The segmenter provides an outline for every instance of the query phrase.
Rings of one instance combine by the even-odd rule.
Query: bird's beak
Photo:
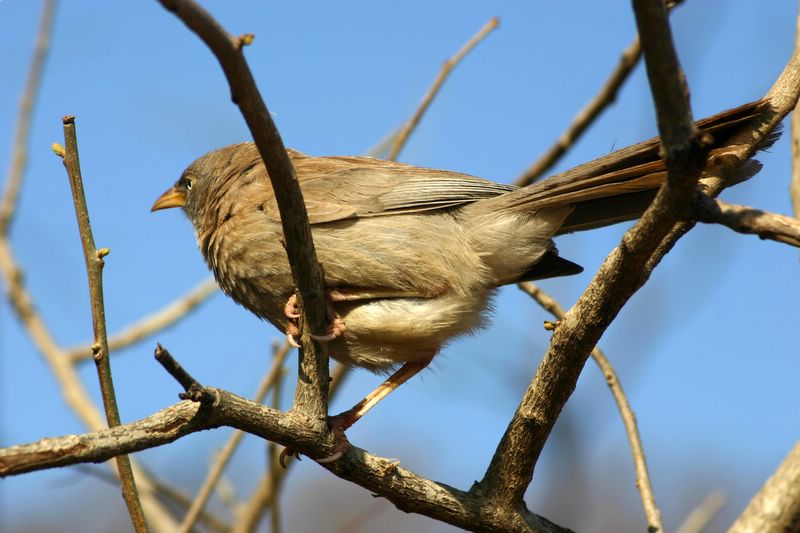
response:
[[[186,204],[186,195],[185,191],[173,186],[162,194],[155,202],[151,208],[151,212],[164,209],[178,207],[184,207]]]

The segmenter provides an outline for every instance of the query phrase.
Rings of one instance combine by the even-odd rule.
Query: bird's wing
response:
[[[302,190],[310,222],[316,224],[355,218],[382,216],[404,213],[444,209],[500,195],[517,188],[512,185],[499,184],[457,172],[420,168],[404,164],[365,157],[309,157],[294,151],[290,151],[295,170]],[[277,205],[271,205],[266,210],[268,215],[277,220]]]

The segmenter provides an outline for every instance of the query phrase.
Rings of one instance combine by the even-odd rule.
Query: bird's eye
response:
[[[192,187],[193,183],[191,178],[186,177],[182,177],[179,181],[178,184],[179,186],[184,188],[188,191],[192,189]]]

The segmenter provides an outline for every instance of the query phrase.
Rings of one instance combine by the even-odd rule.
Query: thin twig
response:
[[[75,369],[56,342],[52,333],[37,310],[32,296],[23,284],[23,275],[5,237],[0,236],[0,273],[7,288],[8,298],[12,308],[31,339],[34,345],[52,372],[59,386],[65,402],[70,409],[90,431],[99,431],[106,427],[101,414],[91,399]],[[149,524],[157,531],[170,532],[174,531],[176,526],[168,511],[150,494],[154,493],[153,480],[132,460],[134,473],[139,485],[148,497],[143,500]]]
[[[724,493],[718,490],[714,490],[708,494],[698,506],[694,509],[690,513],[681,524],[676,531],[676,533],[701,533],[707,526],[718,514],[724,506],[726,502],[726,497]]]
[[[161,344],[157,344],[154,353],[155,358],[162,366],[183,388],[184,392],[179,394],[180,398],[202,403],[208,405],[213,404],[216,398],[212,391],[201,384],[183,368],[180,364]]]
[[[88,210],[84,194],[74,117],[67,115],[63,120],[65,142],[63,161],[69,178],[88,277],[94,335],[93,356],[96,366],[108,426],[112,428],[121,425],[110,365],[106,327],[102,278],[104,258],[109,253],[108,249],[97,249],[93,237]],[[129,457],[121,454],[116,459],[123,497],[128,508],[132,523],[137,533],[148,532]]]
[[[800,247],[800,219],[788,216],[762,211],[751,207],[733,204],[698,193],[692,204],[692,215],[699,222],[721,224],[739,233],[756,235],[763,239],[768,239],[798,247]]]
[[[24,276],[5,235],[0,235],[0,274],[6,287],[10,304],[37,350],[51,370],[59,386],[65,402],[87,428],[93,431],[97,431],[105,427],[102,416],[93,402],[73,367],[56,341],[52,333],[38,312],[32,296],[23,283]],[[152,487],[152,480],[132,461],[135,476],[147,497],[144,501],[148,519],[153,529],[160,531],[174,531],[175,524],[170,515],[156,499],[149,496],[148,488]]]
[[[16,208],[19,192],[27,161],[27,146],[29,142],[30,124],[34,107],[38,94],[45,62],[48,52],[52,31],[56,0],[46,0],[44,5],[36,38],[34,52],[20,103],[20,109],[15,130],[12,148],[12,154],[5,184],[5,190],[0,201],[0,235],[7,235]]]
[[[440,71],[429,90],[424,96],[416,111],[403,127],[394,142],[387,159],[395,160],[406,143],[409,137],[418,124],[433,100],[452,71],[466,55],[490,33],[499,26],[499,17],[493,17],[453,56],[444,62]]]
[[[515,181],[515,185],[522,186],[530,184],[543,176],[545,172],[552,168],[575,143],[578,139],[609,105],[615,102],[619,90],[631,73],[641,57],[641,45],[637,34],[632,43],[622,52],[619,62],[597,94],[581,109],[567,128],[550,148],[521,175]],[[668,4],[668,8],[672,9],[683,1],[679,0]]]
[[[244,435],[241,430],[234,430],[225,444],[218,453],[210,467],[203,483],[179,527],[178,531],[187,532],[191,530],[200,516],[234,452],[238,447]],[[281,378],[284,363],[290,351],[289,343],[284,341],[284,344],[274,352],[272,364],[269,370],[260,383],[254,396],[253,401],[258,403],[262,402],[268,392]]]
[[[623,422],[633,458],[636,474],[636,486],[641,498],[646,519],[648,523],[648,531],[663,531],[663,525],[660,510],[657,506],[646,462],[646,457],[637,425],[636,417],[627,399],[618,376],[610,361],[596,345],[592,350],[591,355],[603,374],[616,403]],[[520,289],[527,293],[558,320],[562,320],[565,315],[565,311],[558,301],[543,291],[540,287],[530,282],[524,282],[519,284]]]
[[[218,287],[212,277],[205,280],[192,289],[188,293],[172,302],[162,309],[153,313],[130,325],[118,333],[110,335],[108,340],[109,350],[113,353],[140,341],[171,326],[207,300],[211,295],[215,294]],[[92,357],[91,345],[79,345],[65,350],[67,357],[74,363],[86,360]]]

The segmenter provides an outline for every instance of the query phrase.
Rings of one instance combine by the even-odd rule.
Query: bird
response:
[[[313,157],[291,149],[287,150],[304,197],[317,255],[323,267],[331,317],[331,331],[325,337],[331,358],[379,373],[395,373],[351,409],[329,419],[331,427],[340,438],[339,453],[348,448],[344,431],[389,393],[426,367],[447,342],[486,326],[494,294],[504,285],[581,273],[581,266],[559,256],[553,238],[561,234],[592,229],[636,218],[647,208],[668,173],[659,153],[660,141],[658,137],[618,150],[525,187],[497,183],[459,172],[426,168],[368,157],[346,156]],[[152,211],[181,207],[193,226],[199,250],[224,293],[262,319],[291,335],[297,333],[295,287],[283,242],[279,211],[264,163],[252,141],[216,149],[196,159],[153,204]],[[761,117],[768,104],[758,100],[696,122],[697,129],[710,136],[707,159],[723,151],[729,138]],[[740,168],[736,181],[751,177],[761,166],[752,158]]]

